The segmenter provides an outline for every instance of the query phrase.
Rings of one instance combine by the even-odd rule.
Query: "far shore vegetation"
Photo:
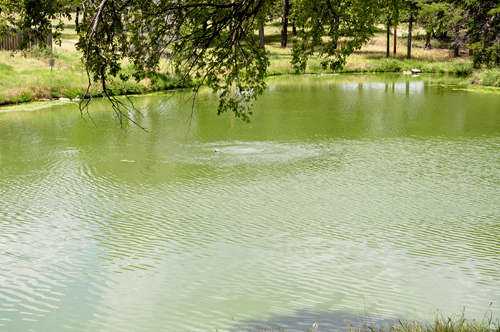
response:
[[[76,51],[75,46],[77,38],[74,23],[67,21],[61,37],[61,46],[54,45],[52,50],[35,47],[23,54],[0,50],[0,105],[49,100],[63,98],[74,99],[83,96],[88,84],[88,79],[82,60],[82,54]],[[425,33],[414,32],[412,47],[412,60],[406,60],[407,37],[403,25],[397,36],[397,54],[393,54],[393,35],[390,44],[390,57],[386,58],[386,34],[382,29],[373,36],[367,44],[351,55],[343,69],[339,73],[402,73],[416,68],[424,73],[461,76],[466,83],[500,88],[500,69],[496,68],[473,69],[472,58],[466,50],[461,50],[460,57],[454,57],[452,44],[435,39],[431,40],[431,49],[425,47]],[[173,72],[173,66],[167,59],[161,63],[161,73],[138,82],[133,80],[123,81],[119,78],[115,78],[108,84],[116,94],[140,94],[186,87],[178,81]],[[285,49],[280,46],[280,23],[265,26],[265,47],[269,54],[270,65],[268,75],[281,75],[294,74],[291,64],[291,43]],[[321,67],[319,59],[313,57],[309,61],[305,74],[335,73]],[[92,91],[94,95],[99,96],[100,84],[96,84]],[[49,62],[52,57],[56,60],[52,70]],[[294,37],[290,26],[288,35]]]

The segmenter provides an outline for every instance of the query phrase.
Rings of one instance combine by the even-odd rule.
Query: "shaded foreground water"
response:
[[[207,91],[199,95],[190,126],[191,104],[188,93],[133,98],[145,116],[137,120],[149,129],[149,134],[127,124],[122,131],[105,101],[94,101],[91,112],[98,128],[81,120],[75,105],[0,113],[0,331],[201,331],[223,331],[276,324],[302,331],[317,321],[322,332],[345,326],[343,319],[380,323],[421,314],[424,319],[436,308],[448,316],[465,307],[468,318],[481,318],[492,301],[492,315],[500,317],[500,95],[462,91],[437,79],[381,76],[312,77],[270,79],[268,91],[256,103],[252,125],[230,116],[215,116],[216,97]]]

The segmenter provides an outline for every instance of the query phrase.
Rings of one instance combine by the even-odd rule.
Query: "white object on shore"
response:
[[[418,69],[412,69],[411,72],[414,73],[420,73],[422,72]]]
[[[59,97],[59,101],[70,101],[70,99],[68,98],[61,97],[60,99]]]
[[[217,148],[216,149],[215,147],[214,152],[219,152],[221,150]]]

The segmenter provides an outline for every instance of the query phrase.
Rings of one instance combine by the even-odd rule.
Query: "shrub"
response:
[[[34,94],[30,91],[23,91],[19,96],[11,98],[11,100],[9,100],[13,103],[22,103],[31,102],[35,100]]]
[[[400,72],[402,69],[404,65],[402,61],[394,59],[389,59],[388,61],[387,59],[383,65],[383,67],[386,69],[383,71],[388,72]]]
[[[470,75],[472,72],[473,68],[471,64],[465,63],[461,62],[463,63],[456,63],[453,68],[454,74],[464,76]]]
[[[472,81],[477,84],[487,86],[499,87],[500,85],[500,69],[484,69],[474,73]]]
[[[40,45],[36,45],[27,50],[26,52],[26,56],[32,58],[43,59],[56,58],[60,57],[58,55],[57,49],[52,50],[52,49],[46,46],[44,47],[38,46]]]
[[[79,88],[71,87],[73,88],[67,88],[61,91],[62,98],[63,97],[71,99],[75,99],[74,98],[83,96],[84,92],[86,92]]]

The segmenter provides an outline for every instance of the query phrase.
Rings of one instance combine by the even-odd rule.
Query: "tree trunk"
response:
[[[407,55],[407,59],[411,59],[411,52],[412,34],[413,15],[413,12],[410,7],[409,27],[408,28],[408,36]]]
[[[283,6],[282,21],[281,40],[281,47],[286,48],[287,44],[287,36],[288,20],[289,4],[289,0],[283,0]]]
[[[457,57],[459,57],[459,47],[457,43],[455,43],[454,46],[454,55],[455,59]]]
[[[330,29],[330,36],[332,40],[333,42],[334,40],[334,46],[333,44],[334,49],[337,49],[337,44],[339,39],[338,32],[339,26],[339,22],[340,20],[338,15],[337,14],[333,14],[332,17]]]
[[[396,48],[397,42],[397,27],[395,24],[394,29],[394,44],[393,49],[394,55],[396,58],[396,52],[397,46]]]
[[[262,22],[259,26],[259,33],[260,47],[263,49],[265,49],[264,32],[264,23]]]
[[[389,58],[390,54],[390,25],[388,20],[387,25],[387,42],[386,53],[386,57]]]
[[[293,36],[296,36],[297,34],[296,26],[295,25],[295,21],[293,21],[292,24],[292,32]],[[289,3],[289,7],[288,11],[290,12],[291,9],[292,11],[293,7],[293,3],[291,3],[290,5]]]
[[[75,29],[77,30],[78,29],[79,19],[79,12],[80,8],[78,7],[76,7],[75,25]]]
[[[428,32],[426,34],[426,41],[424,49],[425,48],[431,49],[431,45],[430,40],[431,34],[432,33]]]

